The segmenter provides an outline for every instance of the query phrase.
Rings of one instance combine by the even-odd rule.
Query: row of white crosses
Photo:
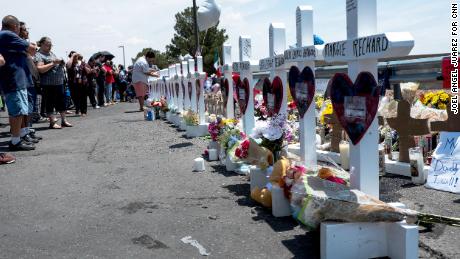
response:
[[[308,6],[301,6],[296,10],[297,38],[297,49],[285,50],[286,42],[284,25],[280,23],[271,23],[269,30],[269,57],[259,61],[260,71],[270,71],[270,82],[276,77],[280,77],[283,84],[283,98],[280,113],[287,113],[287,82],[285,62],[296,65],[301,69],[307,65],[314,71],[314,61],[323,57],[328,62],[344,61],[348,62],[348,74],[353,81],[361,71],[368,71],[377,79],[377,58],[384,58],[405,56],[410,52],[414,45],[413,37],[408,33],[389,33],[374,35],[376,31],[376,0],[347,0],[347,36],[348,40],[326,44],[322,54],[320,50],[313,45],[313,9]],[[351,177],[351,186],[379,198],[378,163],[378,128],[377,121],[375,120],[359,144],[351,146],[350,164],[354,171]],[[316,132],[315,127],[316,123],[314,105],[310,105],[304,117],[300,122],[301,159],[311,167],[317,164],[315,141]],[[233,118],[233,95],[231,57],[231,45],[224,44],[224,77],[229,83],[227,107],[227,117]],[[244,78],[251,74],[250,65],[240,56],[240,62],[235,62],[233,68]],[[247,121],[246,125],[250,126],[252,114],[249,110],[243,120],[243,124]],[[251,95],[250,101],[253,102],[252,87],[250,87]],[[252,132],[249,128],[245,127],[245,131]],[[249,106],[253,108],[252,102]]]
[[[169,68],[164,70],[164,74],[160,73],[160,78],[166,77],[166,80],[159,82],[160,90],[160,94],[167,97],[168,103],[173,107],[177,108],[178,113],[189,109],[199,114],[200,121],[200,125],[204,125],[206,120],[205,116],[204,93],[204,82],[206,78],[206,75],[203,71],[203,60],[200,55],[197,59],[197,71],[195,71],[195,61],[191,59],[169,66]],[[200,95],[197,95],[197,89],[200,89],[198,91]]]

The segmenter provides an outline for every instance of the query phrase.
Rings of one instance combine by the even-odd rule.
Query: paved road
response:
[[[71,118],[75,128],[59,130],[47,130],[45,124],[36,125],[44,139],[36,151],[15,153],[18,159],[14,165],[0,166],[0,258],[201,258],[197,248],[181,243],[180,238],[191,236],[206,248],[212,258],[319,258],[319,234],[308,233],[290,218],[277,219],[249,199],[249,184],[245,178],[226,171],[216,163],[208,163],[206,173],[196,173],[191,171],[192,161],[205,149],[206,143],[199,139],[186,139],[176,129],[161,121],[145,122],[141,113],[135,112],[137,104],[119,104],[112,107],[90,111],[88,118]],[[408,188],[404,179],[385,178],[382,183],[386,199],[418,202],[434,212],[442,214],[448,209],[442,203],[448,204],[452,215],[459,215],[458,196],[436,192],[443,202],[425,203],[421,187]],[[459,255],[459,229],[436,227],[422,237],[427,247],[421,250],[421,255],[427,258],[444,256],[454,258]],[[2,128],[0,136],[0,151],[5,149],[8,128]],[[1,113],[0,122],[5,123],[5,114]],[[440,239],[445,245],[436,244]]]

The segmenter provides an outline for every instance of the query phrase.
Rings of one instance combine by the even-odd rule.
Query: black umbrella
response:
[[[103,51],[99,52],[100,55],[105,56],[106,59],[108,60],[112,60],[115,56],[109,52],[107,51]]]
[[[98,52],[94,54],[90,57],[90,60],[95,60],[102,56],[100,53],[101,52]]]

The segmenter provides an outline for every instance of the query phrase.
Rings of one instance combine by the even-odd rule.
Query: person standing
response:
[[[158,73],[155,69],[151,69],[150,66],[154,64],[155,60],[155,53],[152,51],[148,51],[144,56],[139,58],[134,65],[133,69],[132,80],[137,98],[139,103],[140,111],[144,111],[144,98],[147,94],[148,80],[149,76],[155,77],[159,77]]]
[[[115,82],[114,75],[114,71],[112,67],[112,63],[110,60],[106,60],[105,64],[103,65],[103,69],[104,69],[106,73],[105,80],[105,96],[107,105],[111,105],[114,104],[112,97],[113,85]]]
[[[17,159],[13,156],[7,153],[0,153],[0,164],[10,164],[15,162],[16,160]],[[1,54],[0,55],[0,68],[6,64],[5,60]],[[4,106],[3,105],[1,98],[0,99],[0,107]]]
[[[42,37],[38,44],[40,48],[36,55],[37,67],[41,75],[40,82],[43,89],[46,101],[46,111],[50,121],[50,129],[61,129],[61,127],[73,127],[66,119],[65,95],[64,90],[64,62],[62,59],[58,59],[55,54],[51,52],[52,42],[49,37]],[[60,113],[61,119],[61,124],[60,126],[55,123],[54,110]]]
[[[2,28],[0,32],[0,54],[5,58],[5,64],[0,71],[0,86],[5,94],[6,100],[5,100],[8,111],[12,137],[9,146],[10,151],[35,150],[35,145],[20,138],[26,135],[26,129],[22,127],[24,119],[28,114],[28,97],[27,88],[33,84],[30,72],[27,63],[27,52],[31,51],[35,46],[22,39],[18,36],[20,29],[20,24],[18,19],[11,15],[7,15],[2,20]]]
[[[119,93],[121,103],[126,101],[125,92],[127,89],[128,82],[127,81],[127,73],[125,70],[124,66],[120,64],[118,67],[118,71],[117,82]]]
[[[105,106],[104,100],[105,88],[105,82],[106,74],[104,69],[102,63],[105,62],[105,56],[100,56],[96,58],[95,63],[95,67],[97,71],[96,81],[97,85],[96,91],[97,93],[98,106],[102,107]]]
[[[39,73],[34,61],[34,57],[36,53],[36,43],[31,43],[34,48],[30,50],[27,54],[27,64],[32,77],[33,84],[27,88],[28,96],[28,109],[29,115],[24,117],[22,128],[25,128],[26,135],[22,138],[29,142],[38,143],[43,137],[36,136],[35,132],[32,128],[32,122],[34,115],[39,117],[38,113],[37,102],[37,87],[39,87]],[[27,41],[29,40],[29,32],[24,22],[20,22],[20,28],[19,37]]]

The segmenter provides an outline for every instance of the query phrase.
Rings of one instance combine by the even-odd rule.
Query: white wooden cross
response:
[[[226,116],[229,120],[230,119],[234,118],[234,105],[233,88],[232,67],[231,47],[231,43],[224,43],[223,46],[223,66],[222,68],[224,77],[224,81],[228,81],[228,96],[227,94]]]
[[[315,60],[319,60],[322,59],[322,47],[318,47],[314,46],[313,35],[313,8],[310,6],[299,6],[296,10],[296,20],[297,48],[286,50],[284,54],[286,64],[296,65],[301,72],[307,66],[311,68],[314,73],[315,69]],[[313,99],[313,101],[303,118],[299,118],[300,124],[300,151],[301,159],[308,168],[313,168],[317,165],[316,142],[316,125],[315,104]]]
[[[195,68],[195,60],[192,58],[188,60],[188,80],[189,84],[191,84],[192,89],[191,104],[191,108],[193,112],[198,112],[197,99],[196,87]]]
[[[183,92],[181,82],[182,84],[182,74],[181,63],[176,63],[176,69],[175,84],[178,85],[179,85],[178,94],[178,99],[177,97],[178,105],[178,112],[181,113],[184,111],[184,94]]]
[[[288,93],[287,89],[288,87],[286,83],[287,81],[287,74],[285,70],[284,62],[284,52],[286,49],[286,38],[285,25],[282,23],[271,23],[269,29],[269,57],[259,61],[259,67],[261,71],[270,71],[270,81],[273,82],[274,77],[279,77],[283,83],[283,97],[281,107],[279,113],[287,114],[287,97]]]
[[[254,110],[254,102],[253,79],[251,65],[251,38],[247,36],[240,36],[239,41],[239,52],[240,62],[233,62],[233,71],[239,73],[241,81],[244,83],[244,80],[247,80],[249,84],[249,98],[244,116],[243,117],[243,123],[244,131],[247,135],[251,135],[255,125]],[[245,99],[246,91],[238,90],[242,92],[237,92],[238,99]]]
[[[176,100],[174,86],[174,69],[172,65],[170,65],[168,69],[169,71],[169,75],[167,81],[167,82],[169,89],[169,100],[168,100],[171,105],[171,107],[175,108],[176,106]]]
[[[183,89],[184,109],[185,110],[187,110],[191,108],[191,103],[190,96],[188,92],[188,61],[182,61],[181,64],[181,70],[182,74],[181,87]]]
[[[197,66],[197,70],[195,73],[195,79],[197,79],[196,84],[199,80],[200,86],[199,85],[200,90],[200,94],[198,100],[198,104],[197,102],[200,124],[201,125],[205,125],[206,123],[205,109],[204,92],[204,86],[206,78],[206,74],[203,69],[203,57],[201,56],[197,56],[196,58]],[[196,89],[196,86],[193,88]]]
[[[348,62],[348,74],[351,80],[355,80],[360,72],[366,71],[372,73],[377,81],[377,66],[378,58],[399,57],[404,56],[409,54],[414,45],[413,37],[408,32],[398,33],[400,32],[392,33],[376,34],[377,28],[377,11],[376,0],[346,0],[347,22],[347,40],[336,42],[326,44],[323,53],[324,58],[327,62],[340,61],[344,61]],[[350,179],[352,188],[358,189],[375,197],[379,197],[379,174],[378,140],[379,136],[377,115],[371,126],[358,145],[351,145],[350,154],[350,168],[355,169]]]

